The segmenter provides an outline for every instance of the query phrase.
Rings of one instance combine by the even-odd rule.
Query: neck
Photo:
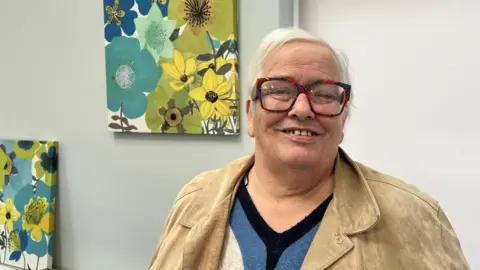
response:
[[[272,200],[277,202],[294,200],[297,201],[307,201],[321,202],[329,196],[333,191],[333,173],[334,160],[328,164],[324,164],[324,166],[315,166],[312,168],[293,168],[285,164],[278,164],[274,161],[270,162],[266,162],[262,156],[255,157],[255,163],[249,174],[250,183],[248,188],[253,192],[265,199]]]

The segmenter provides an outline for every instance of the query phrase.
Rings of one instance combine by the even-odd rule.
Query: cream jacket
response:
[[[334,172],[334,197],[327,210],[304,261],[301,269],[306,270],[333,269],[390,269],[470,269],[462,252],[461,246],[447,217],[437,202],[414,187],[354,161],[340,148]],[[179,192],[172,210],[168,217],[149,270],[172,270],[181,269],[190,270],[217,269],[221,254],[231,209],[239,182],[255,161],[252,155],[234,161],[221,169],[205,172],[194,179]]]

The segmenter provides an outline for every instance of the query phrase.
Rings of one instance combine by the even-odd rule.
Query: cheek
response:
[[[282,119],[285,119],[286,115],[285,114],[266,112],[262,112],[262,113],[257,115],[256,120],[256,124],[257,130],[263,130],[275,128],[279,123],[281,123]]]
[[[340,118],[320,118],[319,121],[320,125],[322,126],[326,133],[330,135],[331,136],[340,136],[343,130],[343,126],[342,122]]]

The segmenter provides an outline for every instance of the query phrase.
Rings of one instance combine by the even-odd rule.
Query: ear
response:
[[[250,107],[255,105],[249,97],[246,102],[246,110],[248,121],[248,134],[250,137],[254,137],[255,133],[254,135],[254,110]]]

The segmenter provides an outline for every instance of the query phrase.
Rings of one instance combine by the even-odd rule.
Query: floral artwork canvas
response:
[[[240,125],[239,108],[237,17],[237,0],[104,0],[104,28],[108,130],[115,132],[222,135],[238,135]]]
[[[58,141],[0,140],[0,264],[12,266],[24,269],[52,269],[52,265],[54,253],[54,227],[56,203],[56,190],[58,145]]]

